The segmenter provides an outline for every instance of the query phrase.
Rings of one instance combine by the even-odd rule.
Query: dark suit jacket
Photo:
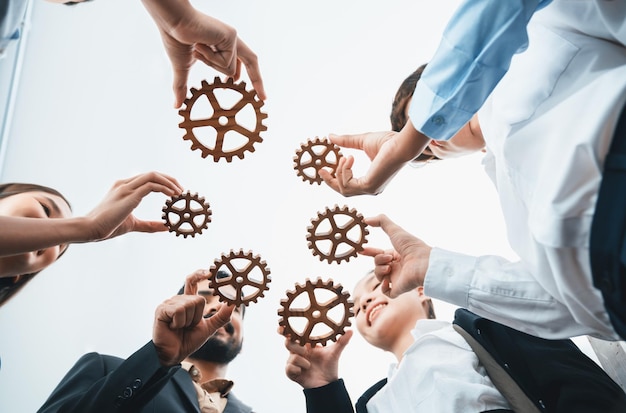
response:
[[[149,343],[125,360],[116,357],[92,353],[84,355],[65,376],[38,412],[45,413],[61,412],[88,413],[148,412],[155,413],[161,412],[176,413],[200,412],[195,389],[188,373],[179,366],[166,369],[161,367],[153,343]],[[244,404],[231,393],[227,396],[228,400],[224,413],[249,413],[253,410]]]
[[[485,356],[490,357],[500,371],[487,368],[490,378],[518,413],[538,412],[563,413],[626,413],[626,396],[621,388],[596,364],[579,350],[571,340],[548,340],[537,338],[475,315],[467,310],[459,309],[455,314],[455,325],[477,354],[482,363],[486,364]],[[307,413],[354,413],[352,403],[343,382],[339,380],[321,387],[305,390]],[[366,391],[359,399],[356,405],[356,413],[367,413],[366,404],[387,382],[384,378]],[[490,413],[506,411],[498,410]]]

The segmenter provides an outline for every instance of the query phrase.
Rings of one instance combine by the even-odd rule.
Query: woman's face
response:
[[[70,206],[60,196],[41,191],[32,191],[9,196],[5,198],[0,198],[0,216],[48,219],[67,218],[71,216]],[[33,273],[40,271],[54,262],[68,245],[60,245],[36,251],[16,255],[0,257],[0,277],[7,277]]]

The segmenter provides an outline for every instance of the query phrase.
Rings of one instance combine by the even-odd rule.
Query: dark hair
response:
[[[90,0],[85,0],[81,1],[70,1],[63,3],[64,5],[71,6],[77,5],[77,4],[89,1],[92,1]]]
[[[217,279],[228,278],[232,277],[232,275],[227,272],[222,270],[218,270],[216,277]],[[246,307],[243,303],[240,307],[240,310],[242,318],[244,317],[245,313],[245,307]],[[184,284],[179,290],[177,294],[180,295],[184,294]],[[242,299],[244,296],[243,290],[241,294]]]
[[[403,81],[397,91],[392,104],[392,108],[390,116],[391,127],[393,131],[398,132],[404,127],[408,120],[406,112],[407,111],[407,107],[413,95],[417,83],[420,79],[423,72],[427,64],[424,64],[420,66]],[[440,158],[432,155],[420,154],[412,162],[425,162]]]
[[[58,196],[66,202],[71,210],[71,205],[63,195],[55,189],[41,185],[24,183],[9,183],[0,185],[0,200],[15,195],[23,193],[40,191],[52,194]],[[0,278],[0,307],[3,305],[18,292],[41,271],[33,273],[20,275],[15,277],[6,277]],[[58,256],[60,257],[67,249]]]

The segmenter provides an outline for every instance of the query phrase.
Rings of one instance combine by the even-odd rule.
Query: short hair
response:
[[[18,194],[30,192],[46,192],[57,196],[64,200],[71,209],[71,206],[68,200],[58,191],[49,187],[41,185],[26,183],[8,183],[0,185],[0,200]],[[38,271],[30,274],[24,274],[17,277],[8,277],[0,279],[0,307],[16,294],[41,271]],[[66,248],[59,256],[63,255],[67,249]]]
[[[407,114],[406,114],[409,103],[414,93],[415,88],[425,68],[428,64],[424,64],[420,66],[403,81],[397,91],[393,100],[390,117],[391,127],[393,131],[400,132],[406,124],[408,120]],[[421,154],[414,158],[412,162],[425,162],[440,158],[435,156]]]
[[[228,278],[233,276],[231,274],[227,272],[222,270],[218,270],[215,276],[216,276],[217,279]],[[240,307],[240,311],[243,319],[245,313],[245,307],[246,307],[243,303]],[[181,295],[184,294],[184,286],[185,288],[184,284],[179,290],[177,294],[177,295]],[[243,290],[241,294],[242,299],[244,296]]]

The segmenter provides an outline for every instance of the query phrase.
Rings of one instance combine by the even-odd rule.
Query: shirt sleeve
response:
[[[180,367],[180,365],[169,368],[161,367],[153,342],[149,342],[126,360],[119,359],[94,353],[85,354],[65,376],[38,412],[43,413],[63,412],[68,413],[101,412],[136,412],[153,397],[157,394]]]
[[[313,388],[303,390],[306,398],[306,409],[307,413],[325,413],[329,412],[338,413],[353,413],[354,411],[351,400],[345,387],[343,380],[339,379],[324,386]]]
[[[593,333],[589,329],[577,323],[566,306],[559,302],[538,283],[522,262],[511,262],[501,257],[491,255],[474,257],[437,248],[433,248],[430,255],[429,265],[424,282],[424,293],[430,297],[442,300],[467,309],[481,316],[526,333],[548,339],[559,339]]]
[[[447,25],[438,48],[423,73],[415,89],[409,112],[410,119],[416,129],[432,139],[447,140],[456,134],[471,118],[479,109],[508,69],[513,55],[526,49],[528,44],[527,25],[534,12],[548,4],[552,0],[464,0]]]

